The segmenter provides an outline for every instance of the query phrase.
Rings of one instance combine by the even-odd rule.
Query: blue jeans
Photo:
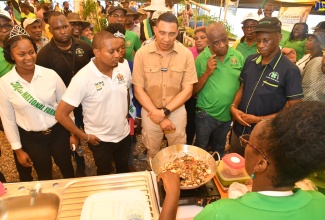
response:
[[[220,154],[221,158],[224,154],[224,152],[226,141],[226,136],[230,129],[231,121],[225,122],[223,122],[213,118],[207,114],[204,110],[201,110],[196,113],[195,119],[196,131],[196,138],[195,143],[194,145],[206,150],[209,143],[209,138],[211,138],[210,142],[212,146],[212,151],[216,151]]]

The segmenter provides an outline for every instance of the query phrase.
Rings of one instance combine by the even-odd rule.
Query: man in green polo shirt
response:
[[[13,23],[11,19],[10,15],[7,11],[0,9],[0,77],[1,77],[11,70],[13,66],[14,65],[9,63],[4,59],[3,45],[6,38],[9,34],[13,27]]]
[[[254,30],[258,23],[259,19],[258,15],[256,13],[250,12],[246,14],[242,22],[243,26],[242,27],[243,33],[244,31],[244,36],[239,39],[234,43],[233,48],[239,51],[243,56],[245,60],[250,55],[255,54],[257,53],[256,34]]]
[[[194,86],[193,93],[198,95],[196,114],[195,120],[196,128],[196,140],[194,145],[206,149],[209,142],[209,137],[211,137],[210,143],[214,151],[218,151],[221,156],[224,154],[224,150],[227,134],[230,129],[231,119],[230,110],[230,106],[233,100],[234,96],[240,85],[239,76],[244,63],[244,59],[240,52],[228,47],[228,38],[227,33],[223,25],[219,23],[211,23],[207,29],[207,34],[209,41],[208,46],[199,55],[195,61],[196,68],[198,76],[198,82]]]

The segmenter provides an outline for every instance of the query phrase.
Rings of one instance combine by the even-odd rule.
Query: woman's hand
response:
[[[178,174],[168,171],[169,172],[164,172],[159,174],[158,178],[159,182],[161,179],[163,182],[164,188],[166,192],[166,195],[162,209],[162,211],[160,215],[159,220],[167,220],[176,219],[176,216],[178,207],[178,203],[180,195],[180,177]]]
[[[33,163],[31,159],[27,153],[20,148],[20,149],[14,151],[17,157],[18,161],[22,166],[27,167],[32,167],[33,165]]]
[[[166,192],[166,195],[172,195],[177,197],[178,198],[179,198],[180,190],[180,178],[179,174],[168,171],[169,172],[163,172],[158,175],[158,181],[162,180],[163,182],[164,188]]]

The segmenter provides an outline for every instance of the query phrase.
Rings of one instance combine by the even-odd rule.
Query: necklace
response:
[[[72,67],[66,58],[63,54],[62,51],[60,53],[63,58],[64,59],[66,63],[69,67],[71,70],[73,77],[75,72],[74,71],[75,57],[75,53],[73,51],[73,45],[71,46],[72,50],[70,50],[69,49],[68,54],[72,54]]]

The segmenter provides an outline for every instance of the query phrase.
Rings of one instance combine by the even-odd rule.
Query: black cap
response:
[[[117,10],[121,10],[124,11],[125,15],[127,13],[126,9],[125,9],[120,6],[111,6],[108,12],[108,14],[110,14],[115,11]]]
[[[255,29],[254,31],[257,32],[277,32],[281,33],[281,28],[282,24],[280,20],[278,18],[274,17],[267,17],[260,20],[259,20],[258,24]]]

